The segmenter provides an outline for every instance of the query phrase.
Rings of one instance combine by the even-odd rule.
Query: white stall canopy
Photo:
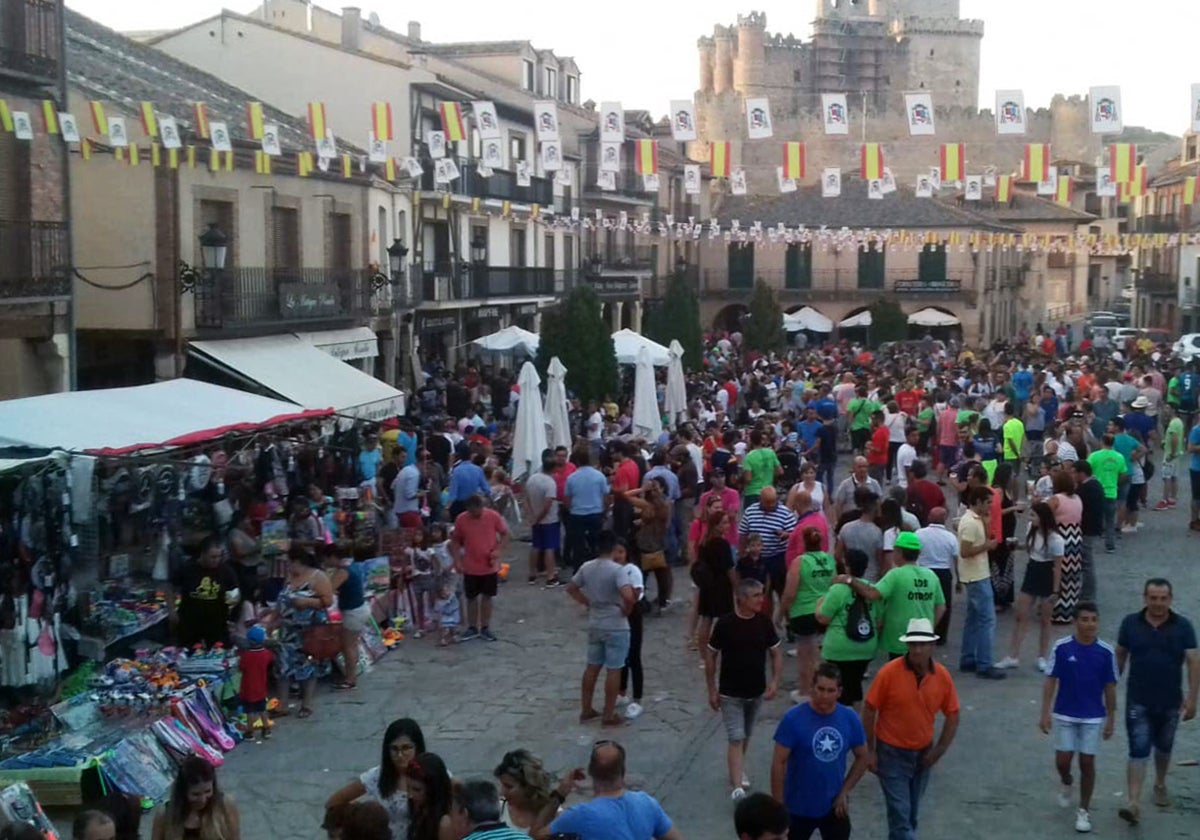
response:
[[[872,325],[873,321],[872,315],[870,311],[862,311],[839,322],[838,327],[844,328],[868,327]]]
[[[812,307],[805,306],[794,313],[785,313],[783,317],[783,327],[788,332],[798,332],[802,330],[823,333],[831,333],[833,328],[833,322],[827,317]]]
[[[377,335],[370,328],[362,326],[352,328],[314,332],[297,332],[296,336],[317,347],[338,360],[347,361],[374,358],[379,355]]]
[[[502,329],[494,333],[474,340],[473,344],[483,350],[493,352],[509,352],[520,349],[530,356],[536,355],[540,342],[539,335],[514,325]]]
[[[951,314],[932,307],[927,307],[911,314],[908,318],[909,325],[932,327],[943,327],[960,325],[960,319]]]

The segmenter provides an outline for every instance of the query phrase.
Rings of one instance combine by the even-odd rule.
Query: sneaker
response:
[[[1080,808],[1077,812],[1075,823],[1075,831],[1082,833],[1086,833],[1091,832],[1092,828],[1090,820],[1090,814],[1086,809]]]
[[[799,705],[808,699],[808,695],[803,694],[799,689],[793,690],[788,694],[793,704]]]
[[[1135,526],[1124,526],[1118,531],[1122,534],[1136,534],[1139,529]]]
[[[547,581],[544,588],[555,588],[559,587],[563,585],[561,581],[556,576]]]
[[[485,627],[479,632],[479,637],[486,641],[491,642],[496,642],[497,638],[489,629]]]
[[[1165,808],[1170,806],[1171,802],[1167,789],[1165,785],[1155,785],[1153,789],[1153,798],[1154,804],[1158,807]]]
[[[745,789],[741,787],[734,787],[730,797],[732,801],[741,801],[747,794]]]
[[[1036,667],[1038,671],[1044,674],[1048,673],[1049,664],[1047,660],[1043,657],[1038,657]]]
[[[1070,784],[1060,784],[1060,788],[1057,797],[1057,802],[1060,808],[1069,808],[1073,803],[1073,786]]]
[[[1006,674],[996,668],[992,668],[987,670],[977,671],[976,676],[981,679],[997,681],[1006,679]]]
[[[630,698],[625,695],[618,695],[615,705],[619,707],[627,705],[630,703]]]
[[[746,773],[743,772],[741,780],[741,786],[744,788],[751,788],[751,782]]]
[[[1020,663],[1017,658],[1010,656],[1006,656],[995,664],[994,668],[1004,670],[1018,668]]]
[[[644,710],[641,704],[634,702],[630,702],[626,708],[625,713],[625,717],[630,720],[633,720],[640,716]]]
[[[460,638],[462,642],[473,640],[480,637],[479,631],[474,627],[468,627],[468,629],[464,632]]]
[[[1169,499],[1171,500],[1167,500],[1169,508],[1173,509],[1175,508],[1177,504],[1177,500],[1175,499]]]
[[[538,577],[532,576],[527,579],[527,584],[532,586],[538,584]]]
[[[1162,500],[1153,507],[1153,510],[1158,511],[1162,511],[1170,509],[1172,506],[1168,500]]]

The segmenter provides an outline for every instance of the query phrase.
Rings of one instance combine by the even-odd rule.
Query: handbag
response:
[[[306,655],[318,661],[326,661],[334,659],[342,649],[342,639],[341,626],[327,623],[310,626],[304,630],[302,650]]]

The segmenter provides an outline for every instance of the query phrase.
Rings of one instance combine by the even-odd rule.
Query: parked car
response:
[[[1200,333],[1192,333],[1183,335],[1173,346],[1173,354],[1177,357],[1185,361],[1190,361],[1200,355]]]

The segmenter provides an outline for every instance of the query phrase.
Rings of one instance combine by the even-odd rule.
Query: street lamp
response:
[[[472,263],[477,265],[486,263],[487,259],[487,241],[481,238],[474,238],[470,244],[470,250]]]
[[[391,246],[387,247],[387,252],[389,259],[389,266],[393,283],[398,283],[403,273],[404,261],[409,251],[402,239],[396,238]]]
[[[203,267],[211,271],[224,269],[227,256],[227,247],[228,241],[226,235],[220,231],[215,223],[209,223],[208,228],[199,238]]]

